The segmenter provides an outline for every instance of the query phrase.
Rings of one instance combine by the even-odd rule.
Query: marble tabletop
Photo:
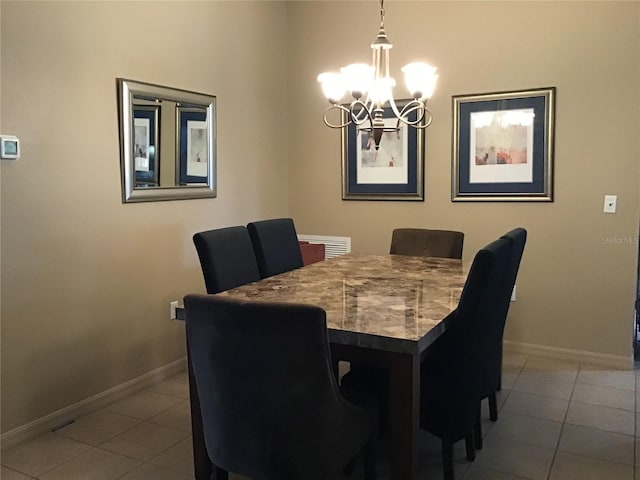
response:
[[[466,271],[461,260],[430,257],[418,257],[398,255],[381,255],[347,254],[223,292],[219,294],[239,299],[313,304],[322,307],[327,312],[327,325],[331,342],[415,354],[424,350],[444,329],[443,320],[456,308],[466,277]]]

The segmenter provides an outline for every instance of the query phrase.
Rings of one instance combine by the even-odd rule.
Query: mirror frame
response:
[[[117,78],[119,120],[122,197],[123,203],[160,201],[217,197],[216,175],[216,123],[215,119],[216,109],[216,97],[210,95],[121,78]],[[133,154],[133,129],[134,125],[133,118],[134,98],[159,103],[163,100],[176,102],[177,106],[193,106],[206,109],[207,115],[207,128],[208,168],[206,184],[183,185],[135,188],[135,160]],[[164,134],[177,135],[173,132],[161,132]]]

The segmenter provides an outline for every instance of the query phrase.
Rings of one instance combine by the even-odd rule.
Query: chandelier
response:
[[[388,39],[384,27],[384,0],[380,0],[380,25],[378,35],[371,45],[373,52],[372,65],[362,64],[352,64],[341,68],[340,73],[328,72],[320,74],[317,78],[322,85],[323,92],[331,105],[324,113],[324,123],[331,128],[342,128],[354,123],[359,130],[369,132],[373,137],[377,151],[384,132],[398,132],[401,122],[416,128],[423,129],[431,124],[433,117],[426,105],[434,90],[437,79],[436,68],[422,62],[410,63],[402,68],[407,88],[412,99],[399,109],[394,99],[392,90],[396,81],[389,75],[389,52],[393,45]],[[397,120],[395,127],[386,125],[383,119],[384,107],[388,102]],[[341,123],[331,123],[328,118],[328,113],[335,110],[341,113]],[[354,99],[348,107],[340,104],[342,98],[347,90]]]

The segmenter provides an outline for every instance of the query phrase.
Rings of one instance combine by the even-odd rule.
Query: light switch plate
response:
[[[613,195],[605,195],[604,200],[604,213],[616,213],[617,200],[617,196]]]

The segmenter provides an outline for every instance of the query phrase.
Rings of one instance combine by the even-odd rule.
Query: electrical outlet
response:
[[[179,303],[178,301],[173,301],[171,302],[170,303],[170,320],[174,320],[177,318],[176,311],[177,308]]]
[[[516,286],[514,283],[514,285],[511,296],[510,301],[516,301]]]

